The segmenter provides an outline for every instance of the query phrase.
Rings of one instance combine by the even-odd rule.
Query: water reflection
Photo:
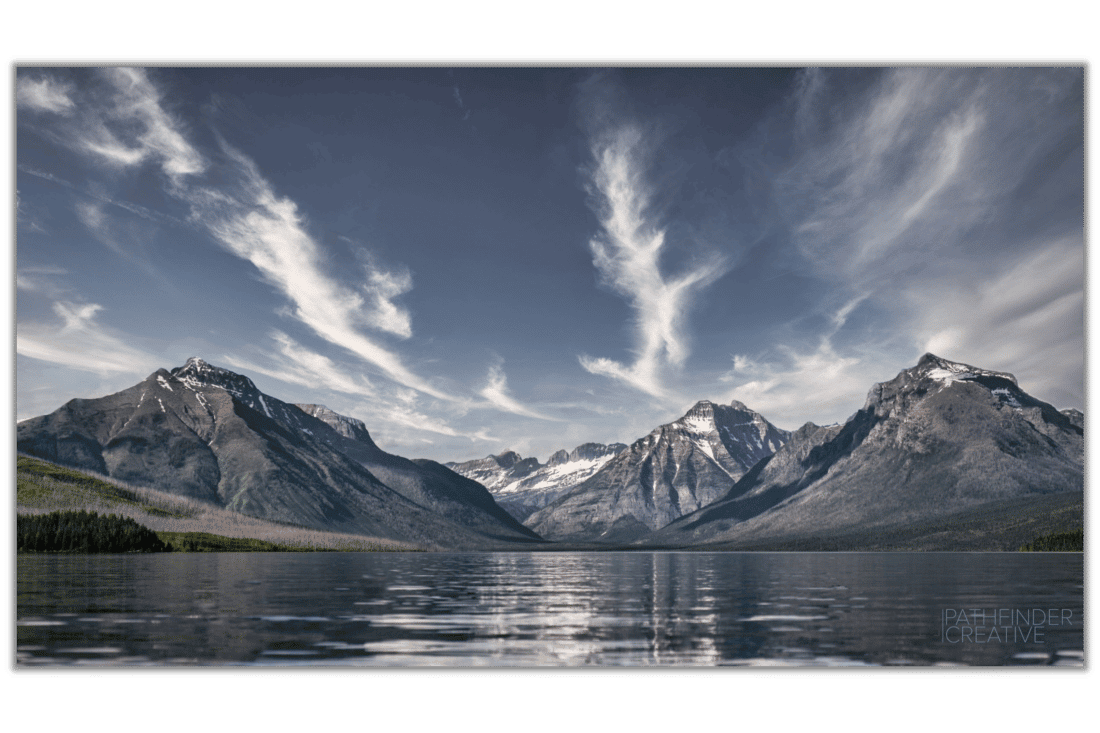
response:
[[[1083,665],[1082,625],[1047,628],[1043,644],[945,644],[940,633],[944,608],[1068,608],[1082,620],[1083,566],[1080,555],[930,554],[636,553],[430,554],[193,554],[133,556],[20,556],[18,560],[17,662],[21,664],[143,665],[164,664],[544,666],[587,665]]]

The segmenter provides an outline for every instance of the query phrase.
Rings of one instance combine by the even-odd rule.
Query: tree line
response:
[[[1051,534],[1037,538],[1021,547],[1019,551],[1049,552],[1053,551],[1076,552],[1084,552],[1083,528],[1072,531]]]
[[[131,518],[84,511],[57,511],[46,514],[17,516],[17,547],[19,552],[123,553],[128,552],[160,552],[171,551],[171,547],[162,541],[155,532],[139,524]]]

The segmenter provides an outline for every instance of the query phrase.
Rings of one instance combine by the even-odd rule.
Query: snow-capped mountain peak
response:
[[[445,464],[452,470],[485,486],[504,509],[521,521],[533,512],[551,502],[594,474],[627,446],[620,443],[608,445],[597,443],[585,443],[570,451],[560,450],[551,455],[546,464],[540,464],[537,458],[522,458],[518,453],[509,450],[497,455],[465,462]]]
[[[972,380],[978,377],[992,377],[1006,380],[1017,386],[1016,378],[1010,373],[985,370],[968,365],[944,359],[927,352],[920,360],[913,370],[914,376],[922,376],[944,383]]]
[[[211,365],[199,357],[190,357],[183,366],[171,370],[170,375],[191,388],[204,387],[218,387],[241,399],[251,402],[258,402],[257,398],[260,393],[253,382],[247,377],[225,369]]]
[[[697,433],[711,433],[716,431],[715,418],[715,406],[711,401],[704,400],[698,402],[682,417],[677,420],[674,424],[690,432]]]
[[[983,389],[1004,406],[1014,409],[1035,405],[1035,400],[1020,389],[1015,376],[1009,373],[982,369],[965,364],[948,360],[929,353],[924,355],[914,367],[902,371],[892,380],[876,384],[870,389],[863,409],[881,417],[899,415],[904,413],[934,396],[949,390]]]

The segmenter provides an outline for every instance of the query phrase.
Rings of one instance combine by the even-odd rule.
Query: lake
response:
[[[535,553],[194,553],[135,555],[19,555],[17,561],[17,665],[107,666],[216,665],[405,666],[666,666],[765,665],[818,666],[909,665],[1083,666],[1083,556],[1079,553],[878,553],[541,552]]]

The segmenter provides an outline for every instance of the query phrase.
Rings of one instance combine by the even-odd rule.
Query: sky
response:
[[[870,386],[914,365],[924,352],[1015,375],[1024,390],[1061,408],[1084,409],[1084,68],[859,67],[579,68],[444,67],[79,68],[23,66],[16,69],[16,417],[48,414],[73,397],[102,397],[194,356],[250,376],[260,389],[287,402],[318,403],[362,420],[382,449],[410,457],[461,461],[510,449],[541,459],[584,442],[630,442],[683,414],[696,400],[741,401],[784,429],[843,421],[863,405]]]

